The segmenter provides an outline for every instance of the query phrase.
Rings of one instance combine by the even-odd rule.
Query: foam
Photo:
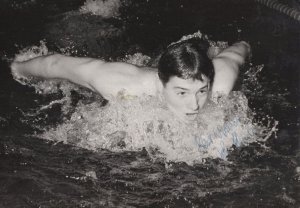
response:
[[[247,98],[241,93],[235,92],[230,99],[223,100],[220,104],[209,102],[199,115],[195,122],[190,124],[183,123],[175,117],[167,108],[163,102],[154,97],[144,96],[140,98],[124,99],[124,97],[119,97],[112,101],[106,107],[100,107],[100,104],[96,102],[88,105],[79,104],[71,119],[63,124],[44,133],[42,137],[48,140],[60,141],[96,151],[104,148],[113,151],[122,151],[126,150],[137,151],[146,148],[153,159],[162,157],[167,161],[185,162],[189,164],[202,161],[202,159],[209,157],[226,159],[229,150],[233,145],[240,147],[259,140],[263,141],[268,138],[263,138],[261,133],[262,127],[254,124],[249,116],[250,111],[247,106]]]
[[[121,4],[120,0],[105,0],[107,1],[101,0],[86,0],[86,1],[82,7],[80,8],[80,12],[85,13],[91,13],[94,15],[103,16],[101,17],[108,18],[115,17],[119,16],[119,9],[121,5]]]
[[[175,42],[172,42],[169,46],[185,41],[191,39],[199,39],[204,40],[208,42],[210,47],[209,48],[207,53],[209,58],[212,59],[216,56],[223,50],[228,47],[228,42],[222,41],[213,41],[209,39],[207,35],[203,34],[199,31],[196,32],[192,34],[186,35],[185,35],[179,40]]]

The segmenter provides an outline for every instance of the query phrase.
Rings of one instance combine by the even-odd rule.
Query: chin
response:
[[[185,123],[188,123],[193,121],[196,120],[198,114],[190,115],[185,114],[187,113],[181,112],[175,111],[177,110],[169,106],[169,110],[181,121]]]
[[[177,118],[178,118],[185,123],[189,123],[195,121],[197,117],[197,114],[193,115],[188,115],[184,113],[182,114],[178,114],[178,113],[176,114]]]
[[[189,122],[195,121],[197,117],[197,114],[193,115],[187,115],[185,116],[185,120]]]

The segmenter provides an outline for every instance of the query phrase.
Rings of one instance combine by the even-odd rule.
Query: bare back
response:
[[[112,96],[114,97],[118,95],[119,92],[134,96],[140,96],[144,94],[151,95],[156,95],[156,77],[157,73],[155,69],[143,67],[139,67],[132,65],[124,63],[114,62],[116,63],[105,63],[99,68],[95,68],[93,71],[93,78],[90,83],[93,89],[101,94],[108,99]]]

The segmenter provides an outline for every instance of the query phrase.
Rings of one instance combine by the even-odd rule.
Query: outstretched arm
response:
[[[126,90],[127,86],[134,78],[138,79],[140,68],[130,64],[114,62],[110,63],[98,59],[73,57],[57,54],[54,55],[42,56],[23,62],[13,62],[11,66],[12,72],[16,77],[27,77],[34,76],[49,79],[65,79],[88,88],[101,94],[104,98],[109,99],[117,94],[120,90],[124,89]]]
[[[20,77],[39,77],[47,79],[65,79],[85,87],[91,88],[89,81],[91,71],[91,67],[86,67],[92,62],[96,62],[96,60],[91,58],[78,58],[66,56],[58,54],[53,54],[55,55],[50,55],[37,57],[23,62],[13,62],[11,66],[12,72],[15,76]],[[97,62],[101,63],[104,61],[98,60]]]
[[[228,95],[233,88],[238,76],[239,72],[239,67],[245,63],[245,58],[249,55],[250,51],[250,45],[243,41],[236,43],[222,51],[222,52],[213,59],[213,63],[215,71],[215,75],[213,84],[212,89],[212,96],[215,97],[219,95],[219,94],[223,94]]]

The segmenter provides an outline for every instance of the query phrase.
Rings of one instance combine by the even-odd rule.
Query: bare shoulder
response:
[[[95,62],[91,63],[92,73],[92,80],[90,81],[91,85],[94,89],[96,91],[102,95],[109,100],[113,97],[117,96],[120,91],[123,91],[130,95],[134,96],[138,96],[148,92],[149,90],[145,84],[145,79],[147,79],[147,69],[143,68],[130,64],[119,62]]]
[[[115,75],[115,78],[120,77],[132,77],[141,76],[139,75],[143,73],[143,70],[139,67],[131,64],[120,62],[110,62],[98,61],[94,61],[89,64],[89,66],[85,66],[83,67],[88,67],[91,71],[93,75],[97,75],[98,76],[93,76],[92,78],[97,80],[102,78],[114,80],[113,76],[114,77]]]

